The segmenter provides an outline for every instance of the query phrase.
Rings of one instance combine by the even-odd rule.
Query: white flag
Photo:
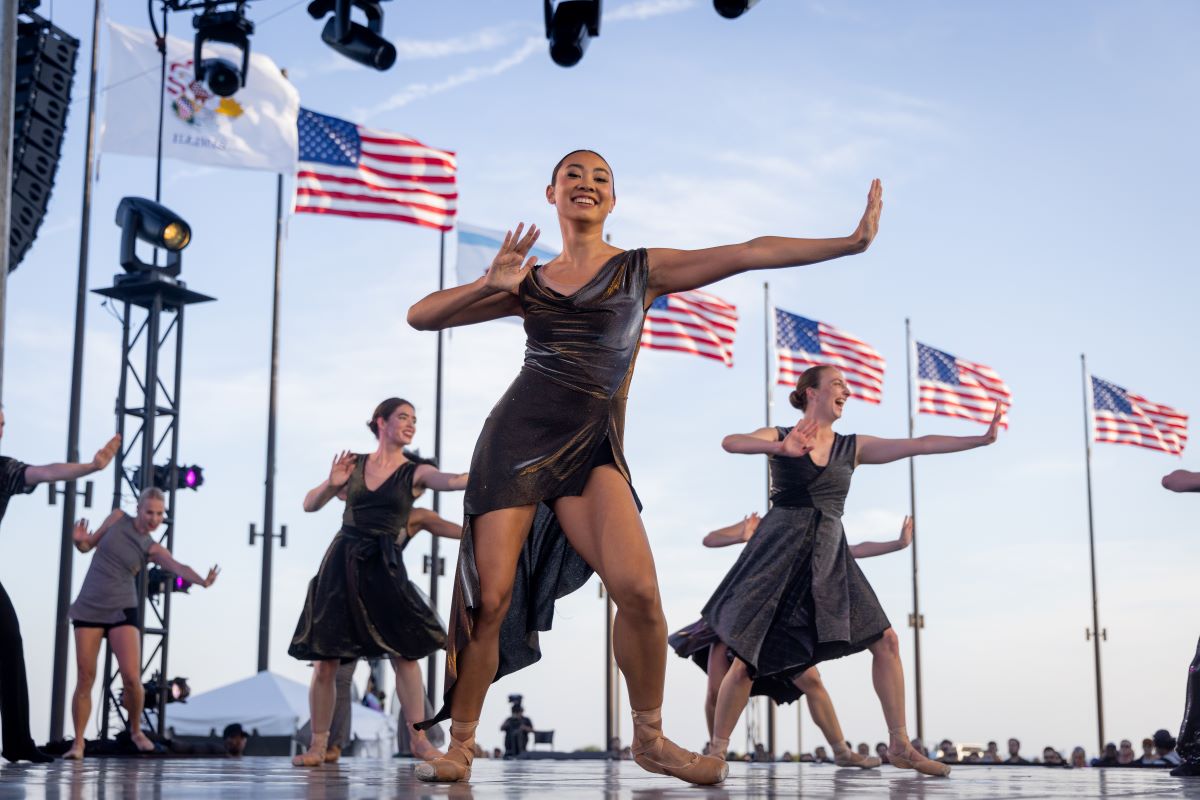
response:
[[[291,175],[296,170],[299,94],[269,57],[252,52],[245,86],[230,98],[216,96],[194,78],[193,43],[168,36],[166,86],[161,98],[164,112],[163,157],[218,166],[264,170]],[[110,54],[104,118],[101,126],[100,147],[103,152],[155,157],[157,147],[161,57],[151,32],[109,22]],[[241,65],[241,52],[231,45],[204,43],[203,57],[221,57]]]
[[[461,223],[456,223],[458,241],[456,271],[460,285],[472,282],[485,274],[496,254],[503,243],[505,231],[483,228]],[[540,263],[545,263],[558,256],[555,251],[535,245],[528,255],[536,255]]]

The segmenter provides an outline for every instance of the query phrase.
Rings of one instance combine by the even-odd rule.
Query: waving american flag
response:
[[[885,360],[876,350],[861,340],[828,324],[810,319],[776,308],[775,313],[776,354],[778,365],[776,383],[794,386],[801,373],[810,367],[828,365],[837,367],[843,372],[852,396],[876,404],[881,403]]]
[[[1134,445],[1182,456],[1187,439],[1187,414],[1161,404],[1155,403],[1110,382],[1091,376],[1094,421],[1093,436],[1095,441]]]
[[[736,307],[720,298],[697,289],[658,297],[648,309],[640,343],[644,348],[678,351],[720,361],[731,367],[733,363],[733,345],[737,328],[738,316]]]
[[[917,342],[916,350],[919,396],[918,412],[923,413],[963,418],[990,424],[998,402],[1006,408],[1011,405],[1012,395],[1009,388],[995,371],[989,367],[962,359],[945,352]],[[1001,417],[1001,424],[1007,428],[1007,412]]]

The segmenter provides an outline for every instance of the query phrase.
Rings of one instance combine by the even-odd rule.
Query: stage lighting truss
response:
[[[719,15],[725,18],[732,19],[739,17],[759,2],[759,0],[714,0],[713,4],[715,9]]]
[[[321,35],[323,41],[337,52],[355,62],[382,71],[388,70],[396,61],[396,51],[394,46],[382,36],[384,14],[380,0],[314,0],[306,7],[310,16],[319,20],[332,12],[332,16],[326,23]],[[365,26],[351,20],[351,12],[355,7],[364,13],[367,22]]]
[[[174,278],[181,273],[181,251],[190,243],[191,229],[186,221],[166,207],[145,198],[126,197],[121,200],[116,213],[116,224],[122,228],[120,263],[127,273],[137,274],[158,273]],[[160,267],[140,261],[134,248],[138,239],[167,251],[166,267]]]
[[[194,42],[194,71],[196,80],[207,85],[216,96],[230,97],[244,87],[249,69],[250,47],[250,36],[255,32],[254,23],[245,16],[245,6],[249,0],[166,0],[165,8],[174,11],[196,10],[200,12],[193,17],[193,26],[196,31]],[[240,66],[225,58],[203,58],[202,51],[204,43],[210,41],[230,44],[240,50],[242,57]]]
[[[601,0],[544,0],[544,12],[546,35],[552,60],[561,67],[572,67],[581,60],[591,38],[600,34]]]

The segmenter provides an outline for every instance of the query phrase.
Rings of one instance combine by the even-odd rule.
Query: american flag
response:
[[[736,333],[738,317],[736,306],[703,291],[693,290],[657,297],[648,310],[640,344],[646,348],[684,352],[724,362],[728,366],[733,366],[733,344]]]
[[[916,348],[919,396],[918,413],[958,417],[990,424],[998,402],[1006,408],[1012,403],[1011,391],[996,372],[987,366],[967,361],[918,342]],[[1007,427],[1007,412],[1000,417],[1002,426]]]
[[[446,230],[453,228],[457,199],[455,153],[430,148],[404,135],[366,128],[347,121],[301,108],[298,117],[299,156],[295,211],[398,221]]]
[[[802,372],[813,366],[831,365],[840,369],[845,376],[852,396],[876,404],[881,403],[885,360],[877,351],[854,336],[825,323],[812,320],[775,308],[775,330],[778,384],[794,386]]]
[[[1091,376],[1094,424],[1093,433],[1095,441],[1135,445],[1182,456],[1187,438],[1187,415],[1170,407],[1152,402],[1110,382]]]

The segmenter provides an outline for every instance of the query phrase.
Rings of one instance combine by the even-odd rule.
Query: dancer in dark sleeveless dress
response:
[[[403,715],[409,724],[424,718],[422,679],[418,661],[445,646],[445,634],[435,610],[430,607],[424,594],[409,580],[400,554],[411,537],[401,535],[406,529],[414,501],[427,487],[436,491],[458,491],[466,487],[467,475],[440,472],[434,465],[404,450],[415,434],[416,418],[412,403],[393,397],[378,405],[368,425],[380,444],[372,455],[344,453],[334,458],[329,478],[310,491],[304,501],[304,511],[315,512],[335,497],[346,500],[342,526],[325,553],[319,572],[309,584],[306,601],[288,652],[295,659],[315,662],[310,690],[311,739],[308,751],[293,758],[295,766],[318,766],[325,760],[335,701],[335,680],[339,664],[365,658],[391,658]],[[423,759],[441,756],[422,732],[412,737],[412,752]],[[461,532],[454,527],[435,531],[454,538]]]
[[[469,779],[475,730],[489,683],[538,659],[538,632],[550,629],[554,600],[580,587],[595,569],[618,607],[613,636],[616,660],[626,678],[634,720],[633,757],[642,768],[699,784],[719,783],[727,772],[723,762],[683,750],[664,737],[661,724],[666,632],[653,559],[638,510],[622,445],[625,407],[646,309],[658,296],[703,286],[747,270],[810,264],[866,250],[877,231],[882,188],[873,182],[866,211],[850,237],[816,240],[764,237],[743,244],[692,251],[657,249],[618,250],[605,242],[602,227],[616,200],[611,169],[600,155],[582,150],[567,154],[554,169],[545,196],[557,211],[564,244],[561,256],[535,270],[536,258],[525,260],[539,232],[519,226],[506,239],[486,275],[471,283],[432,294],[410,308],[408,322],[420,330],[434,330],[515,315],[523,317],[527,340],[524,366],[485,423],[473,454],[448,645],[445,705],[435,719],[453,718],[448,757],[415,768],[420,780],[451,782]]]
[[[824,685],[817,667],[813,666],[789,681],[775,676],[764,676],[753,681],[750,696],[766,695],[777,704],[791,703],[802,695],[806,698],[811,716],[833,750],[835,765],[844,767],[875,768],[882,762],[878,757],[856,753],[848,745],[831,699]],[[712,742],[716,703],[721,683],[733,660],[733,655],[703,618],[701,619],[669,636],[668,643],[680,657],[689,658],[708,674],[704,713]],[[911,518],[906,516],[902,524],[900,536],[894,540],[859,543],[848,547],[849,556],[855,560],[900,551],[912,542],[913,527]],[[707,547],[723,547],[747,542],[757,529],[760,519],[754,512],[739,523],[709,532],[702,542]]]
[[[941,776],[949,775],[948,765],[930,761],[913,749],[906,732],[903,671],[899,657],[898,639],[867,580],[848,551],[841,520],[853,470],[860,464],[880,464],[918,455],[956,452],[994,443],[1003,411],[999,406],[985,435],[965,437],[933,436],[893,440],[833,433],[850,392],[843,374],[833,366],[806,369],[789,399],[805,416],[794,428],[762,428],[750,434],[727,435],[722,443],[727,452],[770,455],[772,507],[734,565],[702,611],[703,618],[736,657],[722,681],[715,713],[712,752],[722,752],[749,696],[754,678],[790,679],[822,661],[869,649],[874,657],[873,678],[890,734],[888,757],[892,765]]]
[[[1200,777],[1200,642],[1198,642],[1195,656],[1189,667],[1184,712],[1177,744],[1177,752],[1181,759],[1181,764],[1172,769],[1171,775],[1185,777]],[[1166,489],[1177,492],[1200,492],[1200,472],[1192,472],[1184,470],[1177,470],[1162,478],[1162,484]]]
[[[215,565],[204,578],[190,567],[175,560],[167,549],[153,540],[151,535],[162,522],[165,508],[164,492],[155,487],[148,487],[140,493],[136,518],[116,508],[94,533],[89,533],[86,520],[78,520],[73,533],[75,547],[81,552],[95,551],[79,593],[68,611],[75,633],[77,681],[71,705],[76,738],[64,758],[83,759],[85,749],[85,731],[92,709],[92,693],[101,643],[107,638],[117,662],[123,688],[122,699],[128,713],[128,727],[132,743],[139,751],[152,752],[156,747],[140,728],[145,693],[141,680],[141,635],[135,577],[149,560],[195,585],[210,588],[220,571]]]

